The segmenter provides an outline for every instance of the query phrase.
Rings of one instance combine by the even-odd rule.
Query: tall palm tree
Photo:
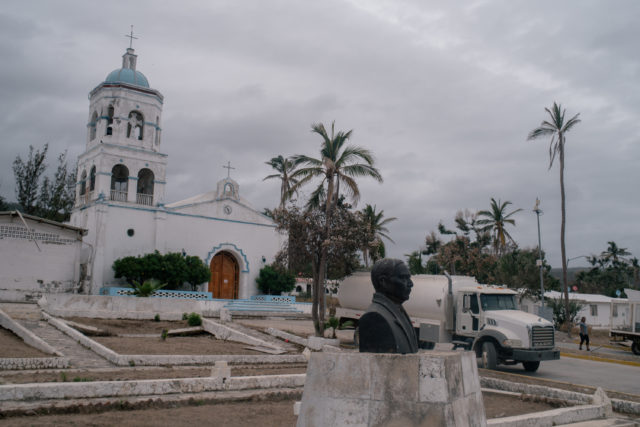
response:
[[[621,260],[627,261],[623,258],[632,254],[625,248],[621,248],[613,241],[609,241],[607,250],[601,253],[601,256],[605,262],[611,262],[611,264],[615,266],[619,264]]]
[[[384,211],[376,212],[376,206],[372,206],[368,203],[362,211],[361,211],[367,232],[370,239],[368,242],[364,242],[362,249],[364,262],[367,268],[369,265],[369,258],[375,262],[379,256],[378,248],[383,245],[382,238],[386,239],[393,243],[395,243],[387,233],[389,232],[385,225],[398,219],[395,217],[384,218]]]
[[[322,123],[312,124],[312,132],[321,136],[322,140],[319,159],[303,155],[297,155],[292,157],[293,164],[298,168],[290,177],[300,181],[293,187],[293,191],[315,178],[321,178],[321,182],[311,195],[307,207],[311,209],[319,209],[324,201],[326,222],[323,239],[329,241],[331,234],[331,219],[340,195],[340,184],[344,185],[347,194],[356,204],[360,196],[359,189],[355,178],[371,177],[382,183],[382,178],[379,172],[374,166],[374,157],[370,151],[362,147],[346,145],[352,134],[352,130],[335,132],[335,122],[332,122],[330,136]],[[312,261],[314,271],[312,316],[317,336],[321,336],[324,330],[324,287],[329,249],[328,245],[324,245],[319,258]]]
[[[530,132],[527,139],[532,140],[537,138],[550,136],[549,155],[549,168],[550,170],[557,155],[559,160],[561,199],[561,251],[563,274],[563,284],[565,315],[565,319],[569,319],[570,312],[568,294],[567,265],[565,244],[566,204],[565,198],[564,177],[565,134],[573,128],[576,124],[580,123],[579,113],[565,121],[565,114],[566,110],[562,109],[561,105],[554,102],[551,109],[545,108],[545,111],[549,114],[550,121],[544,120],[541,125]],[[568,328],[568,333],[570,336],[570,328]]]
[[[298,183],[297,179],[291,177],[291,175],[295,169],[295,164],[291,159],[278,155],[265,163],[274,169],[279,173],[269,175],[263,179],[263,181],[269,179],[280,179],[281,183],[280,196],[280,209],[284,209],[285,204],[296,192],[291,190]]]
[[[496,202],[495,198],[491,198],[490,210],[482,210],[477,213],[478,218],[475,223],[481,227],[480,230],[493,233],[493,241],[495,253],[499,255],[503,254],[507,246],[507,241],[515,242],[506,229],[506,224],[515,225],[515,220],[510,217],[523,209],[517,209],[509,213],[506,212],[508,205],[513,204],[509,201],[501,202],[501,199]]]

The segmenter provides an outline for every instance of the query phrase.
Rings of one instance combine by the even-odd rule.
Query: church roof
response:
[[[105,83],[126,83],[134,85],[143,87],[150,88],[148,81],[144,74],[139,71],[128,68],[120,68],[111,72],[105,79]]]

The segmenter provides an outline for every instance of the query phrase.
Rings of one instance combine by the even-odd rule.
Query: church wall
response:
[[[168,214],[166,229],[166,251],[179,251],[183,248],[191,255],[198,255],[208,266],[215,254],[221,251],[231,252],[239,263],[240,271],[239,298],[243,299],[259,293],[255,281],[260,269],[266,264],[272,263],[281,246],[282,238],[273,226],[254,225],[231,220],[217,220],[184,215]]]
[[[154,215],[154,210],[150,208],[123,206],[114,204],[110,205],[98,205],[103,211],[98,221],[97,233],[90,233],[94,240],[94,245],[97,249],[94,271],[94,283],[92,289],[93,294],[99,293],[100,288],[106,285],[125,282],[121,279],[115,279],[112,267],[114,261],[121,257],[143,255],[154,251],[153,241],[155,236]],[[133,230],[133,235],[129,237],[128,230]]]
[[[255,281],[260,269],[273,261],[282,243],[282,237],[274,227],[231,220],[224,220],[170,212],[139,206],[108,204],[98,204],[74,214],[74,225],[88,227],[89,233],[85,238],[96,250],[94,261],[92,294],[98,294],[101,287],[124,283],[122,279],[115,279],[112,265],[115,260],[122,257],[143,255],[157,249],[162,253],[186,251],[190,255],[197,255],[208,265],[215,254],[221,251],[227,251],[233,254],[239,263],[240,271],[239,298],[248,298],[259,293]],[[126,234],[129,229],[133,230],[133,237]]]
[[[245,206],[240,202],[230,199],[223,199],[215,202],[208,202],[177,208],[172,210],[178,212],[193,215],[207,216],[221,218],[223,221],[227,219],[239,222],[245,222],[261,224],[272,226],[274,221],[250,208]]]

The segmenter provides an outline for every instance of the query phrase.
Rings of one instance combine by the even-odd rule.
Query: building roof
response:
[[[569,292],[569,300],[577,300],[584,301],[588,303],[609,303],[613,300],[619,300],[616,298],[612,298],[604,295],[596,294],[587,294],[583,293]],[[556,291],[545,291],[545,298],[558,299],[562,298],[563,293]]]
[[[69,230],[77,233],[83,236],[87,234],[88,230],[51,220],[50,220],[36,216],[18,212],[19,211],[0,211],[0,217],[4,216],[11,217],[18,217],[22,216],[26,220],[28,220],[36,222],[50,225]]]
[[[147,88],[151,88],[148,81],[144,74],[139,71],[129,68],[120,68],[115,70],[108,74],[105,80],[105,83],[124,83]]]

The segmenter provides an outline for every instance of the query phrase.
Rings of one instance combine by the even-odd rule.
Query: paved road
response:
[[[519,374],[539,378],[559,381],[590,386],[599,386],[606,390],[621,392],[640,395],[640,367],[613,363],[601,362],[565,357],[559,360],[542,362],[537,372],[533,373],[527,373],[522,369],[522,365],[506,366],[500,366],[498,370],[506,372]]]

